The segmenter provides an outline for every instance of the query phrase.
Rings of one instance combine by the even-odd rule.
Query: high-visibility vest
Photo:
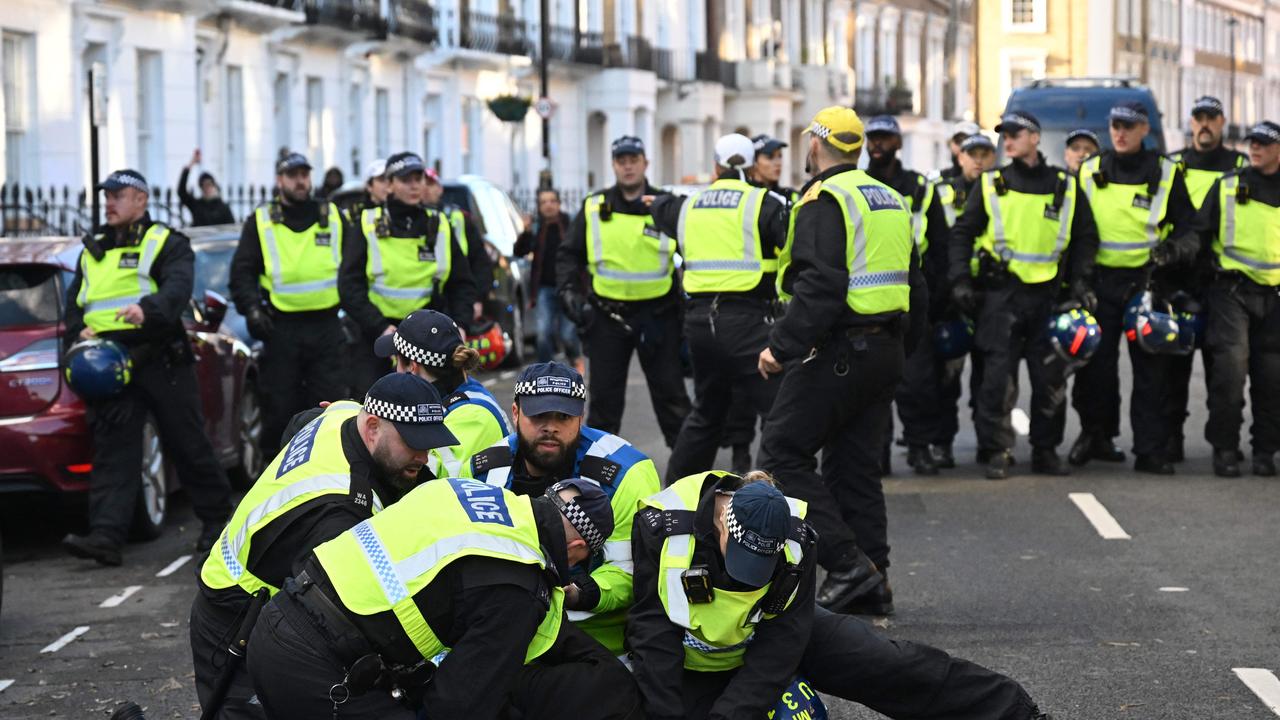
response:
[[[610,500],[616,527],[600,552],[588,561],[591,576],[601,591],[600,605],[594,610],[568,610],[567,617],[617,656],[623,654],[626,617],[634,598],[632,579],[634,569],[631,542],[632,521],[641,500],[659,491],[661,484],[653,461],[625,440],[613,434],[584,426],[581,430],[571,475],[597,482]],[[510,490],[512,486],[511,474],[519,438],[513,434],[473,458],[472,476],[490,485]]]
[[[270,206],[259,206],[254,213],[265,268],[259,279],[260,286],[267,290],[271,304],[280,312],[302,312],[336,308],[339,303],[337,284],[338,269],[341,262],[342,220],[336,205],[327,202],[322,209],[323,218],[301,232],[295,232],[282,222],[272,222]]]
[[[747,292],[756,287],[766,272],[777,273],[777,258],[763,258],[759,228],[759,220],[763,201],[768,191],[736,178],[724,178],[716,181],[704,190],[696,192],[685,200],[681,207],[678,224],[678,240],[683,262],[683,287],[687,293]]]
[[[1152,195],[1147,184],[1120,184],[1108,178],[1105,187],[1098,186],[1101,157],[1096,155],[1084,161],[1080,169],[1080,185],[1088,198],[1097,224],[1100,238],[1097,265],[1109,268],[1135,268],[1143,266],[1149,261],[1151,249],[1168,236],[1171,226],[1160,226],[1166,216],[1171,188],[1176,174],[1177,164],[1165,156],[1159,159],[1160,177]]]
[[[272,595],[279,590],[246,570],[255,534],[301,505],[325,496],[349,496],[351,492],[350,465],[342,448],[341,429],[345,420],[358,416],[360,404],[350,401],[339,401],[328,406],[322,414],[303,427],[278,454],[242,499],[220,537],[205,559],[200,576],[205,586],[217,590],[238,586],[250,594],[266,586]],[[374,514],[382,509],[383,501],[373,493],[365,510]]]
[[[658,593],[670,621],[684,629],[684,667],[689,670],[711,672],[731,670],[742,666],[745,652],[752,639],[758,622],[771,620],[775,615],[764,613],[760,606],[773,584],[749,591],[731,591],[716,587],[710,603],[690,603],[681,578],[691,568],[697,540],[693,534],[676,534],[664,538],[659,560]],[[708,473],[700,473],[677,481],[663,491],[643,500],[641,506],[670,511],[696,511]],[[789,537],[785,545],[786,562],[799,565],[803,554],[802,545]],[[794,524],[804,519],[807,510],[806,502],[787,497]],[[785,604],[789,608],[796,597],[794,591]],[[714,470],[710,475],[722,477],[727,473]]]
[[[592,290],[598,297],[619,301],[638,301],[660,298],[670,291],[674,270],[673,256],[676,244],[657,228],[650,214],[638,215],[615,212],[608,213],[608,219],[603,219],[601,211],[605,201],[605,194],[590,195],[584,203],[588,268],[592,281]]]
[[[138,245],[119,246],[106,250],[101,259],[96,259],[86,250],[80,254],[81,281],[76,304],[83,309],[84,323],[96,333],[136,329],[141,327],[116,318],[117,311],[129,305],[136,304],[144,297],[158,291],[158,285],[151,275],[151,271],[170,234],[170,228],[161,223],[153,223],[146,231]]]
[[[941,205],[948,228],[953,228],[959,218],[963,215],[966,198],[965,193],[958,190],[955,183],[946,179],[940,179],[936,181],[936,194]],[[959,182],[963,182],[961,175]]]
[[[1185,161],[1183,152],[1178,152],[1170,155],[1170,159],[1180,164],[1183,171],[1185,184],[1192,202],[1197,211],[1201,208],[1214,182],[1221,178],[1225,173],[1224,171],[1200,169],[1188,167]],[[1242,169],[1248,166],[1247,160],[1243,155],[1235,154],[1235,169]]]
[[[409,238],[395,237],[379,230],[383,212],[383,207],[365,209],[361,217],[362,230],[367,246],[366,274],[369,288],[369,300],[385,317],[399,319],[414,311],[429,306],[437,291],[447,283],[451,270],[451,226],[445,217],[436,210],[423,208],[424,213],[438,218],[436,237],[431,245],[425,237]]]
[[[910,212],[901,196],[890,187],[872,178],[863,170],[850,170],[833,176],[810,187],[790,215],[787,241],[779,256],[778,292],[783,300],[791,298],[782,288],[794,241],[795,224],[799,209],[825,191],[836,200],[845,218],[846,254],[849,264],[849,276],[846,303],[854,312],[866,315],[909,310],[910,300],[909,276],[913,244]]]
[[[927,216],[928,208],[934,197],[934,185],[926,180],[924,175],[915,173],[917,188],[910,196],[902,196],[911,214],[911,223],[912,235],[921,263],[928,248],[927,232],[928,228],[928,220]]]
[[[1218,231],[1213,243],[1213,249],[1222,268],[1241,272],[1255,283],[1266,286],[1280,286],[1280,209],[1256,200],[1241,200],[1241,175],[1234,172],[1224,176],[1219,187],[1220,217]]]
[[[461,251],[464,256],[469,256],[470,251],[466,228],[465,214],[461,209],[455,206],[450,205],[444,207],[443,212],[447,218],[450,225],[453,236],[456,239]]]
[[[467,478],[449,478],[422,484],[382,512],[316,548],[314,554],[321,565],[338,600],[352,614],[368,616],[391,611],[405,634],[426,660],[449,650],[432,630],[414,599],[447,565],[464,557],[487,557],[545,569],[551,562],[543,555],[530,499]],[[536,659],[554,644],[562,622],[564,591],[559,587],[550,588],[550,606],[527,649],[526,662]]]
[[[458,445],[436,448],[430,452],[427,467],[435,477],[471,477],[471,457],[499,442],[512,432],[510,421],[494,396],[480,383],[473,378],[469,378],[445,399],[445,425],[459,441]]]
[[[1058,187],[1063,191],[1060,199],[1056,193],[1038,194],[1021,192],[1010,189],[1000,192],[1004,184],[1000,170],[992,170],[981,175],[980,186],[988,221],[983,233],[975,239],[975,249],[984,249],[994,257],[1007,261],[1009,271],[1025,284],[1038,284],[1053,280],[1058,274],[1060,260],[1069,243],[1075,208],[1076,180],[1064,171],[1058,171]]]

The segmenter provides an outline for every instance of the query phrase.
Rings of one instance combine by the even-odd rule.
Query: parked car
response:
[[[91,437],[86,421],[84,404],[65,383],[60,364],[67,345],[62,320],[66,291],[82,246],[77,238],[44,238],[0,241],[0,494],[29,493],[55,494],[82,506],[92,465]],[[196,367],[208,436],[222,465],[243,481],[255,479],[262,463],[257,444],[261,426],[257,411],[256,368],[253,351],[246,343],[222,327],[228,304],[217,292],[202,293],[199,300],[193,298],[184,321],[196,358]],[[133,528],[135,536],[146,539],[160,535],[166,515],[168,492],[176,487],[176,472],[166,460],[155,421],[149,419],[144,428],[142,482]],[[212,240],[210,231],[193,231],[193,244],[200,264],[204,247]]]

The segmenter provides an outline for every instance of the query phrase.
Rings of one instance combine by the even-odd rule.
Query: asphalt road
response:
[[[1137,475],[1126,466],[1096,464],[1063,479],[1017,475],[1006,482],[985,481],[973,460],[974,436],[965,426],[955,448],[962,467],[932,479],[907,475],[902,450],[895,452],[895,475],[886,479],[897,615],[878,624],[893,638],[928,643],[1016,677],[1057,719],[1242,719],[1280,716],[1280,633],[1280,536],[1276,529],[1280,481],[1247,477],[1228,481],[1213,477],[1203,439],[1203,389],[1197,374],[1187,460],[1172,479]],[[56,546],[65,526],[51,506],[5,500],[1,511],[5,525],[4,603],[0,621],[0,718],[105,717],[121,701],[130,698],[146,708],[149,719],[197,716],[186,627],[197,561],[189,558],[196,528],[180,497],[167,535],[154,542],[129,546],[122,568],[104,568],[65,556]],[[630,381],[623,435],[664,465],[666,456],[638,367]],[[1090,494],[1116,525],[1102,529],[1128,539],[1105,539],[1072,498],[1073,493]],[[877,713],[828,697],[832,718],[878,718]],[[500,399],[510,398],[510,374],[486,378]],[[1233,670],[1240,668],[1263,669],[1247,676],[1262,688],[1260,697]],[[1026,471],[1029,449],[1022,439],[1015,470]],[[1067,440],[1076,436],[1073,412]]]

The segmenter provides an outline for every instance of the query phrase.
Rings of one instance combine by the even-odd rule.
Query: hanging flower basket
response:
[[[488,107],[494,115],[504,122],[519,122],[523,120],[532,104],[529,98],[510,95],[502,95],[488,100]]]

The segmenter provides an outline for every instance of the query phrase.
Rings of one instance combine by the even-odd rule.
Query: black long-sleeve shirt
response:
[[[260,287],[260,276],[266,271],[255,214],[250,214],[244,222],[238,245],[233,257],[229,273],[229,290],[238,312],[246,317],[252,308],[269,306],[266,290]],[[310,199],[300,204],[280,204],[283,224],[294,232],[303,232],[321,219],[321,211],[327,212],[327,208],[318,201]],[[344,244],[351,242],[350,229],[345,226],[341,228],[333,228],[331,232],[342,231]],[[336,311],[337,307],[313,312],[321,314],[331,314]]]
[[[101,338],[114,340],[132,348],[148,345],[163,345],[183,336],[185,332],[182,322],[182,316],[191,301],[194,283],[194,255],[188,237],[173,229],[153,261],[150,274],[157,286],[156,292],[142,297],[138,303],[145,315],[141,328],[101,333]],[[145,234],[154,223],[147,213],[135,223],[120,231],[108,228],[95,238],[102,251],[140,243]],[[83,309],[76,302],[83,281],[81,263],[77,260],[73,278],[68,286],[64,309],[64,322],[67,337],[76,338],[85,326]],[[84,252],[90,252],[89,246],[94,240],[86,237]]]
[[[628,616],[626,643],[631,655],[633,674],[639,686],[649,720],[674,720],[684,717],[682,689],[685,629],[670,621],[658,590],[659,564],[664,539],[659,522],[655,528],[638,516],[632,531],[635,601]],[[816,555],[810,551],[801,562],[803,572],[796,595],[790,606],[777,616],[759,623],[743,658],[744,662],[711,710],[710,719],[758,720],[772,707],[796,671],[807,644],[813,621]],[[716,483],[706,482],[696,511],[694,525],[695,545],[693,565],[707,567],[714,588],[727,591],[745,591],[751,589],[733,580],[726,572],[713,519]]]
[[[975,183],[967,199],[963,215],[959,217],[951,233],[948,278],[952,283],[970,275],[970,261],[973,256],[975,240],[985,232],[989,221],[980,185]],[[1099,243],[1098,232],[1088,198],[1077,181],[1073,203],[1074,212],[1067,251],[1068,281],[1087,280],[1091,275]],[[1040,160],[1034,167],[1015,159],[999,170],[1009,190],[1022,193],[1046,195],[1056,193],[1059,183],[1058,173],[1067,171],[1055,166],[1048,165],[1041,154]]]
[[[181,202],[190,211],[192,218],[192,226],[196,227],[223,224],[231,224],[236,221],[227,203],[220,197],[210,198],[196,197],[191,194],[188,188],[188,183],[190,167],[183,167],[178,182],[178,195]]]
[[[389,326],[398,324],[403,318],[388,318],[370,301],[367,271],[367,240],[357,223],[344,237],[342,261],[338,277],[339,292],[343,309],[358,324],[366,338],[375,338]],[[450,273],[447,281],[427,306],[455,318],[469,319],[472,315],[472,306],[476,299],[476,288],[470,272],[470,266],[457,240],[453,239],[450,244]],[[433,244],[438,230],[438,223],[448,221],[441,213],[428,214],[422,206],[410,206],[391,197],[383,208],[389,216],[389,229],[392,237],[405,238],[426,238],[426,242]]]
[[[826,193],[818,193],[817,197],[800,206],[796,213],[791,262],[783,277],[782,288],[793,296],[784,316],[776,321],[770,334],[769,347],[778,362],[804,357],[832,333],[850,327],[899,321],[901,312],[866,315],[855,313],[846,302],[849,278],[849,261],[846,254],[846,228],[844,215],[837,201]],[[913,242],[909,274],[910,308],[927,308],[929,303],[927,285],[920,266],[919,257]],[[927,325],[927,312],[908,313],[911,322],[906,345],[910,348],[922,336]],[[855,164],[836,165],[817,175],[802,188],[802,196],[815,184],[840,173],[855,170]],[[867,242],[878,241],[872,237]]]
[[[776,192],[765,192],[761,205],[757,225],[763,259],[775,258],[785,243],[788,226],[786,196]],[[658,229],[669,236],[678,239],[680,209],[689,198],[668,193],[654,199],[650,212]],[[756,287],[744,294],[771,299],[776,298],[776,273],[765,272]],[[737,170],[722,172],[718,179],[739,179]],[[714,295],[719,293],[702,293],[706,295]],[[690,293],[694,298],[700,294]]]
[[[1204,251],[1211,256],[1212,245],[1219,233],[1221,218],[1220,187],[1220,178],[1212,186],[1193,224],[1194,234]],[[1248,186],[1248,202],[1259,202],[1272,207],[1280,207],[1280,172],[1268,176],[1254,167],[1249,167],[1239,171],[1242,184]]]
[[[533,227],[522,231],[515,243],[513,254],[519,258],[532,254],[531,269],[531,295],[535,297],[540,287],[556,288],[556,257],[563,237],[572,223],[567,214],[561,212],[556,218],[549,220],[540,217],[536,219]]]

